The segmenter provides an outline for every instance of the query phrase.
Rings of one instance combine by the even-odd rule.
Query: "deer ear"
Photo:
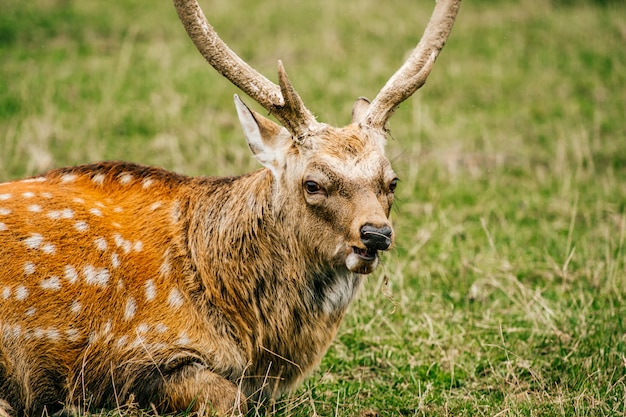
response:
[[[235,94],[234,99],[238,116],[249,146],[255,156],[261,164],[268,168],[277,175],[277,169],[283,165],[285,145],[290,143],[291,141],[289,132],[283,127],[247,107],[239,97]]]
[[[353,106],[352,113],[352,123],[360,126],[367,123],[365,119],[367,116],[368,109],[370,108],[370,102],[367,98],[363,97],[359,97],[356,101]],[[370,136],[371,140],[375,142],[380,148],[383,152],[386,144],[386,136],[384,131],[373,131],[369,130],[371,131]]]
[[[359,97],[353,106],[352,113],[352,123],[359,123],[363,122],[363,118],[366,112],[370,105],[370,101],[364,97]]]

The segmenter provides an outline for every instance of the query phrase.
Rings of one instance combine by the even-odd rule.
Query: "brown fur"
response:
[[[395,176],[382,150],[383,133],[354,124],[342,129],[329,127],[297,144],[285,130],[261,116],[239,106],[250,147],[266,168],[235,178],[191,178],[154,168],[125,163],[104,163],[54,170],[40,177],[0,184],[0,415],[38,415],[58,411],[67,406],[114,407],[132,400],[142,407],[153,405],[161,412],[186,410],[215,411],[244,410],[249,403],[276,397],[296,386],[318,363],[334,337],[348,305],[361,284],[364,275],[375,268],[378,260],[364,260],[353,252],[364,248],[360,229],[363,225],[390,226],[387,218],[394,197],[390,185]],[[307,180],[321,185],[323,193],[309,193]]]

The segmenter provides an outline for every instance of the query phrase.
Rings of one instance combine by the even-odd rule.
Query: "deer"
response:
[[[339,128],[318,122],[296,91],[279,60],[277,85],[263,76],[236,55],[215,32],[195,0],[174,0],[175,8],[188,35],[209,64],[273,116],[277,122],[251,109],[235,94],[236,111],[250,150],[263,167],[251,173],[228,177],[190,177],[155,167],[126,162],[104,162],[54,169],[41,175],[0,183],[0,417],[67,413],[73,408],[110,409],[129,403],[161,413],[189,411],[204,415],[241,415],[254,405],[275,399],[296,388],[316,367],[334,339],[347,309],[366,277],[378,267],[382,253],[393,248],[395,236],[389,217],[398,180],[385,153],[389,118],[400,105],[425,83],[436,59],[447,40],[460,6],[460,0],[438,0],[420,42],[372,101],[360,97],[353,106],[350,125]]]

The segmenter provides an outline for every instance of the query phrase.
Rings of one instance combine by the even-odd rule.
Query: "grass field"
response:
[[[320,369],[300,389],[273,405],[250,413],[265,416],[609,416],[626,414],[626,5],[620,1],[467,1],[463,4],[455,28],[426,85],[394,114],[388,152],[401,179],[393,216],[398,241],[351,308]],[[207,65],[187,38],[169,1],[127,0],[123,2],[56,0],[0,0],[0,182],[51,168],[105,159],[121,159],[161,166],[191,175],[232,175],[258,168],[239,129],[231,96],[238,91]],[[319,120],[339,125],[348,123],[353,100],[360,95],[372,98],[419,38],[432,9],[433,1],[287,1],[205,0],[201,5],[222,37],[251,64],[275,81],[276,61],[282,59],[297,89]]]

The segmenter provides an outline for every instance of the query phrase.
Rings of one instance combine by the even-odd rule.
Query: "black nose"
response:
[[[393,231],[390,226],[385,226],[381,228],[375,227],[371,225],[363,225],[360,230],[362,243],[369,249],[378,250],[387,250],[391,244],[391,239]]]

